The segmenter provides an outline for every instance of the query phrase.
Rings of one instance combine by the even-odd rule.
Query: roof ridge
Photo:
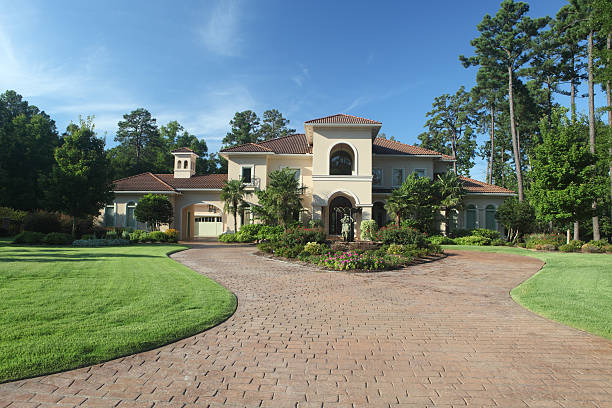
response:
[[[264,146],[262,146],[258,143],[251,142],[247,142],[242,144],[221,149],[221,151],[232,149],[244,146],[251,145],[257,146],[268,150],[271,151],[273,151],[272,150]]]
[[[398,140],[392,140],[380,137],[376,137],[375,139],[385,140],[385,141],[394,143],[402,145],[409,146],[414,148],[421,149],[426,151],[431,152],[437,155],[443,156],[446,154],[437,151],[420,146],[415,145],[397,141]]]
[[[286,138],[296,136],[301,136],[306,135],[303,133],[293,133],[289,135],[282,136],[275,138],[267,140],[257,143],[256,144],[260,146],[262,145],[261,144],[270,142]],[[265,147],[266,146],[261,146],[263,147]]]
[[[116,182],[130,179],[136,177],[141,176],[146,174],[150,174],[153,175],[153,173],[149,171],[147,172],[139,173],[137,174],[125,177],[115,180],[112,181],[115,182]]]
[[[176,191],[176,189],[172,186],[164,181],[156,175],[150,172],[149,172],[154,178],[163,184],[170,188],[174,191]]]
[[[326,119],[338,116],[346,116],[354,118],[372,122],[376,124],[382,124],[381,122],[377,121],[367,118],[354,115],[352,115],[344,113],[335,113],[337,114],[328,115],[323,117],[312,119],[304,122],[307,123],[314,122],[314,121]]]

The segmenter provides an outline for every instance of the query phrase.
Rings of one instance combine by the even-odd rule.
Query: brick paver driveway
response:
[[[237,294],[240,303],[234,316],[216,328],[162,348],[91,367],[25,381],[0,385],[0,407],[41,406],[58,403],[67,405],[137,407],[228,406],[317,407],[386,406],[612,407],[612,342],[542,319],[516,305],[509,296],[509,290],[538,270],[542,263],[532,258],[507,255],[451,251],[447,259],[394,272],[355,275],[319,271],[309,267],[272,260],[253,255],[254,248],[209,243],[175,255],[175,259],[219,281]]]

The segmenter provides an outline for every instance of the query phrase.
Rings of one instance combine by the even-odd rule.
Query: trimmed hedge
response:
[[[24,231],[15,236],[12,243],[21,244],[41,244],[45,235],[44,233],[33,231]]]
[[[73,241],[73,236],[70,234],[54,232],[55,233],[50,233],[44,236],[42,240],[43,243],[51,245],[70,245]]]
[[[82,240],[76,240],[71,244],[76,247],[94,247],[117,246],[124,246],[129,245],[130,242],[128,240],[120,239],[90,239],[86,240],[80,239]]]

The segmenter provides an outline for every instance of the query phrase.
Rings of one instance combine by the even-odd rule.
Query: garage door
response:
[[[218,216],[207,216],[203,217],[195,217],[195,237],[212,237],[220,235],[223,231],[222,217]]]

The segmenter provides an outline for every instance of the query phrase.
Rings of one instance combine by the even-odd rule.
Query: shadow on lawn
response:
[[[83,253],[69,254],[53,253],[51,254],[40,251],[34,253],[30,252],[26,254],[11,254],[12,251],[5,254],[0,258],[0,262],[76,262],[101,260],[105,258],[163,258],[164,256],[133,254],[101,253],[91,254]]]

